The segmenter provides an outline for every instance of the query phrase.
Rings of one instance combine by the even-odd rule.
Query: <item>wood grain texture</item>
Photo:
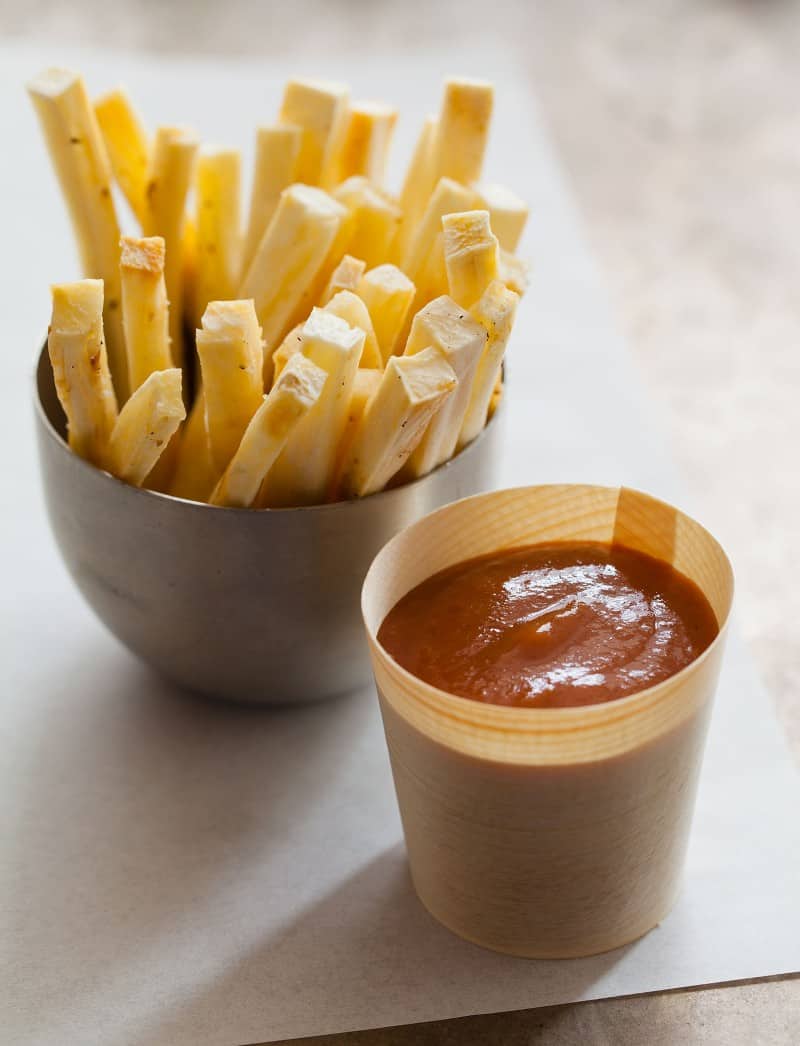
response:
[[[572,957],[605,951],[636,939],[659,922],[673,904],[683,863],[709,714],[718,675],[733,592],[733,576],[725,553],[708,531],[671,506],[633,490],[572,485],[519,488],[467,499],[436,512],[393,539],[377,557],[364,583],[363,608],[411,869],[418,896],[434,916],[459,935],[495,950],[533,957]],[[544,540],[610,540],[614,538],[666,559],[702,587],[717,615],[721,633],[703,655],[674,677],[630,697],[600,705],[561,709],[529,709],[475,703],[437,690],[400,668],[379,644],[375,635],[387,612],[403,594],[436,571],[469,557]]]

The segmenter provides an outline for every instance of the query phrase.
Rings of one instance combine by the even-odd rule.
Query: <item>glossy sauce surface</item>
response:
[[[498,704],[535,707],[569,707],[606,702],[640,691],[677,673],[709,646],[719,630],[714,613],[699,587],[668,564],[622,546],[597,543],[557,543],[509,550],[460,563],[431,577],[403,597],[387,615],[378,634],[379,641],[399,664],[426,682],[457,696]]]

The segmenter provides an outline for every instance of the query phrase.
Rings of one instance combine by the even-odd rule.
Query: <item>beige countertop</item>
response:
[[[800,8],[787,2],[753,4],[703,0],[656,0],[639,6],[619,0],[562,0],[560,4],[479,3],[475,0],[364,5],[352,0],[267,4],[252,0],[182,0],[166,5],[127,0],[117,5],[84,0],[79,7],[48,0],[0,0],[3,35],[166,51],[243,54],[296,51],[300,61],[330,48],[412,46],[420,40],[446,49],[489,36],[516,53],[524,63],[580,208],[620,326],[627,337],[699,511],[728,546],[737,569],[739,618],[776,705],[796,759],[800,762],[800,589],[787,565],[796,560],[800,526],[800,410],[800,301],[795,280],[800,268],[800,64]],[[800,978],[612,1000],[303,1041],[351,1046],[568,1043],[795,1044],[800,1036]]]

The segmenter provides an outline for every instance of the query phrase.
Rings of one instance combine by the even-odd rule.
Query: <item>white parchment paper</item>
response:
[[[0,813],[2,820],[2,1038],[15,1044],[132,1046],[240,1043],[537,1006],[800,970],[800,829],[797,782],[771,709],[740,643],[732,636],[709,742],[682,897],[662,926],[634,945],[597,958],[559,963],[504,958],[461,941],[437,925],[418,904],[410,884],[375,697],[368,689],[312,710],[256,712],[195,699],[162,683],[103,630],[72,588],[48,531],[39,489],[30,407],[32,363],[48,319],[48,283],[78,275],[67,222],[21,83],[43,64],[80,63],[95,91],[125,80],[150,122],[192,122],[206,139],[250,146],[254,124],[272,120],[287,67],[103,57],[43,47],[0,51],[0,205],[2,209],[3,366],[0,387],[3,714]],[[351,80],[360,95],[387,97],[403,106],[395,157],[405,159],[424,113],[437,106],[441,75],[454,71],[496,78],[499,108],[487,174],[530,199],[532,216],[525,246],[536,267],[533,289],[523,305],[511,355],[506,467],[497,485],[554,480],[625,482],[686,504],[608,314],[561,179],[520,77],[500,59],[416,54],[413,61],[382,55],[313,71]]]

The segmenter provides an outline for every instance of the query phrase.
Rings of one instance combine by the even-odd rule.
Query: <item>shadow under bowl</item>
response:
[[[371,561],[389,539],[420,517],[450,502],[492,488],[500,440],[502,404],[481,435],[452,460],[420,480],[358,500],[318,506],[254,511],[213,507],[133,487],[79,458],[67,446],[65,418],[57,397],[46,345],[40,353],[35,380],[36,425],[41,474],[50,524],[64,562],[89,606],[114,635],[158,672],[185,688],[223,699],[262,704],[299,703],[333,696],[368,683],[372,676],[360,611],[360,590]]]

